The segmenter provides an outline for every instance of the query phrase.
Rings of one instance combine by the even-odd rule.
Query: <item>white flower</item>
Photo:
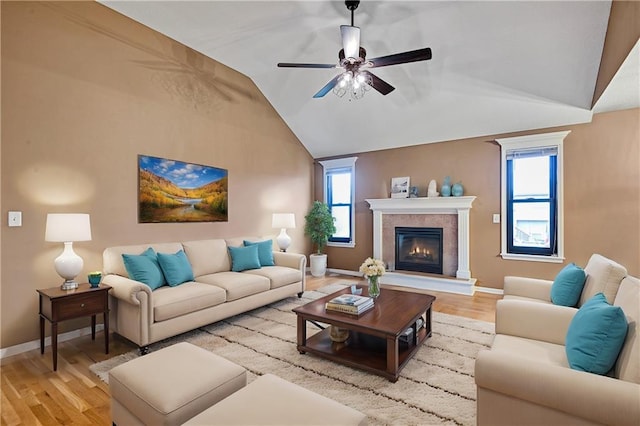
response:
[[[385,268],[384,264],[381,260],[368,257],[359,268],[359,272],[363,274],[365,277],[380,276],[385,273]]]

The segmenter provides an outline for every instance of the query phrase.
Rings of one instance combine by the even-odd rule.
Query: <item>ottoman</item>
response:
[[[109,373],[109,384],[111,395],[111,410],[113,423],[120,426],[139,425],[177,425],[182,423],[246,385],[246,372],[244,368],[201,348],[186,342],[182,342],[132,360],[112,369]]]
[[[185,425],[279,425],[325,425],[329,426],[350,425],[367,425],[367,418],[363,413],[270,374],[265,374],[245,387],[204,411],[185,423]]]

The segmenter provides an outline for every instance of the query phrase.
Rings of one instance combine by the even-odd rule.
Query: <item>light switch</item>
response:
[[[493,214],[493,218],[492,219],[494,224],[499,224],[500,222],[500,214]]]
[[[22,212],[20,211],[9,211],[8,214],[8,226],[11,227],[18,227],[22,226]]]

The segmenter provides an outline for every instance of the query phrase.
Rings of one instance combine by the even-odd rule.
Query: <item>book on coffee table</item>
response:
[[[356,315],[359,315],[365,312],[374,307],[373,299],[368,298],[366,299],[370,299],[361,303],[357,305],[349,304],[334,303],[333,301],[330,301],[325,304],[325,310],[338,312]]]
[[[331,299],[328,303],[353,306],[358,306],[372,301],[374,300],[370,297],[352,294],[344,294]]]

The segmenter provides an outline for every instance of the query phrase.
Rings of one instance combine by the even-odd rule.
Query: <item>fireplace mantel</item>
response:
[[[471,275],[469,267],[469,211],[476,196],[464,196],[462,197],[437,197],[366,199],[373,213],[373,257],[382,258],[383,243],[382,238],[382,216],[386,214],[456,214],[458,219],[458,266],[455,278],[439,277],[432,278],[428,277],[420,278],[413,275],[405,275],[395,272],[388,273],[388,278],[393,278],[394,284],[398,281],[406,281],[411,283],[405,285],[437,290],[447,291],[449,287],[455,292],[473,294],[473,286],[476,281]],[[417,281],[421,285],[414,285]]]

